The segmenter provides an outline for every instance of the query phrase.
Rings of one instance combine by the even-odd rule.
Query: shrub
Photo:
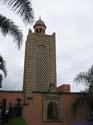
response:
[[[9,125],[26,125],[26,124],[25,120],[21,117],[14,117],[9,120]]]

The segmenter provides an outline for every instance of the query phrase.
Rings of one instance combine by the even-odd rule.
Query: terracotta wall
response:
[[[42,121],[43,117],[42,119],[43,115],[43,111],[41,110],[43,110],[42,99],[42,93],[35,93],[34,92],[33,97],[30,101],[29,99],[29,104],[24,106],[24,114],[23,115],[27,122],[27,125],[65,125],[61,122],[44,122]]]
[[[16,99],[19,98],[23,101],[23,92],[22,91],[18,92],[20,91],[1,91],[0,89],[0,101],[2,101],[2,99],[6,99],[7,101],[7,106],[10,101],[12,104],[16,103]]]
[[[87,117],[85,113],[86,113],[83,107],[80,107],[80,108],[77,113],[76,119],[73,119],[73,118],[71,114],[71,106],[75,99],[79,96],[80,96],[80,93],[59,93],[63,98],[63,121],[59,122],[43,122],[43,103],[42,99],[43,93],[33,93],[33,97],[28,100],[28,105],[23,105],[23,116],[25,119],[27,123],[27,125],[76,125],[80,124],[82,125],[86,125],[85,123],[83,124],[83,123]],[[7,99],[7,103],[8,103],[10,102],[15,103],[17,98],[21,98],[23,101],[23,92],[14,92],[4,91],[0,91],[0,101],[5,98]],[[81,96],[83,96],[82,94]]]
[[[62,85],[58,87],[57,86],[57,91],[62,92],[70,93],[70,85],[68,84],[64,84]]]
[[[83,108],[79,110],[77,115],[76,119],[73,119],[72,115],[71,114],[71,108],[72,102],[81,94],[77,93],[67,93],[67,94],[65,93],[61,94],[63,97],[63,111],[64,115],[62,116],[64,116],[63,121],[59,122],[45,122],[41,121],[43,120],[43,113],[42,109],[43,111],[42,98],[42,93],[34,93],[33,96],[33,98],[29,100],[29,104],[24,106],[24,108],[23,115],[26,120],[27,124],[28,125],[75,125],[83,122],[87,120],[85,120],[86,118],[86,116],[83,110]],[[85,123],[83,124],[85,125]]]
[[[79,94],[81,93],[66,93],[68,94],[64,93],[63,96],[64,94],[63,98],[63,102],[64,114],[64,121],[65,125],[87,125],[85,123],[87,118],[86,113],[84,107],[80,107],[77,112],[75,119],[73,117],[71,112],[71,108],[72,104],[76,99],[77,98],[80,96],[84,96]]]

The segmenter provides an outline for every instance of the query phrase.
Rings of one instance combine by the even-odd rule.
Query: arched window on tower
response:
[[[47,120],[58,120],[58,115],[59,115],[58,111],[58,107],[56,103],[57,102],[51,102],[48,104],[47,113]]]
[[[38,33],[38,27],[36,30],[36,33]]]
[[[40,33],[42,33],[42,28],[40,28]]]

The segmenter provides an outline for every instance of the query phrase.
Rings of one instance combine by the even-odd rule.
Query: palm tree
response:
[[[3,71],[3,72],[6,78],[7,75],[7,72],[5,64],[5,62],[2,56],[0,54],[0,70]],[[1,89],[2,85],[3,76],[0,72],[0,87]]]
[[[81,82],[88,86],[89,88],[87,92],[85,91],[84,93],[80,93],[82,94],[73,102],[71,109],[71,111],[74,117],[76,116],[77,111],[81,105],[82,106],[85,107],[88,114],[88,120],[93,121],[93,64],[90,69],[86,72],[81,72],[78,74],[76,76],[74,80],[74,82]]]
[[[21,17],[26,24],[32,23],[34,19],[32,6],[30,1],[28,0],[0,0],[0,2],[2,2],[5,6],[5,4],[12,10]],[[13,39],[17,42],[19,49],[20,47],[21,46],[23,37],[22,32],[14,22],[6,17],[0,14],[0,26],[1,32],[5,35],[10,34],[15,38]]]
[[[18,27],[19,26],[17,26],[13,23],[14,22],[8,19],[4,16],[0,15],[0,25],[1,31],[6,37],[7,34],[11,34],[14,38],[14,41],[16,41],[18,45],[19,49],[20,47],[21,46],[23,37],[22,32]]]
[[[89,91],[92,91],[93,85],[93,64],[90,69],[89,67],[89,70],[86,72],[81,72],[78,74],[76,76],[74,80],[74,82],[79,82],[80,83],[81,82],[87,86],[88,88],[89,86]]]

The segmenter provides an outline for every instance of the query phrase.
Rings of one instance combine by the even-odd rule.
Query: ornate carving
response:
[[[43,120],[46,121],[62,121],[63,119],[63,111],[62,108],[63,110],[62,103],[63,103],[62,96],[59,95],[61,94],[55,94],[57,93],[53,94],[47,94],[49,93],[45,94],[44,93],[43,100]],[[51,112],[51,115],[49,115],[49,112]]]
[[[38,45],[37,47],[36,62],[36,89],[40,91],[46,91],[47,89],[47,48],[43,45]]]

